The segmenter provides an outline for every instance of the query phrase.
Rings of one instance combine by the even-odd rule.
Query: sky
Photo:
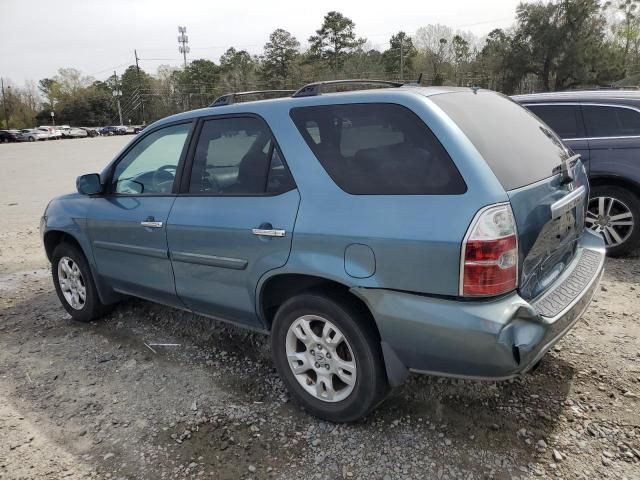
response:
[[[134,49],[138,50],[141,68],[153,74],[161,63],[178,66],[183,62],[177,45],[178,25],[186,25],[191,51],[187,59],[206,58],[217,62],[220,56],[230,45],[258,55],[273,29],[283,28],[295,35],[304,47],[309,36],[320,26],[327,11],[336,10],[355,21],[357,36],[366,37],[373,47],[386,48],[390,36],[400,30],[412,34],[421,26],[440,23],[481,36],[498,27],[509,27],[514,21],[518,0],[431,0],[394,2],[373,0],[329,0],[309,2],[286,0],[208,0],[0,0],[0,76],[17,85],[53,76],[60,67],[75,67],[85,75],[105,80],[115,69],[120,75],[134,60]]]

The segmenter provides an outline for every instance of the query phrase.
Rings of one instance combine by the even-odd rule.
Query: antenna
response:
[[[179,48],[179,52],[183,54],[184,64],[185,69],[187,65],[186,55],[190,52],[190,47],[187,45],[189,41],[187,34],[186,36],[187,28],[184,26],[178,26],[178,32],[181,34],[177,38],[179,44],[180,44]]]

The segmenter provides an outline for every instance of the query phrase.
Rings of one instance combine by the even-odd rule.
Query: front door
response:
[[[169,213],[176,197],[173,191],[175,178],[192,123],[183,123],[162,128],[151,132],[143,137],[118,160],[104,195],[93,199],[87,227],[91,239],[94,257],[99,274],[117,291],[172,305],[181,305],[176,295],[172,269],[168,254],[166,234],[166,225]]]
[[[167,234],[178,296],[190,308],[196,312],[253,326],[259,326],[255,305],[255,289],[259,279],[266,271],[285,265],[289,255],[294,225],[300,198],[292,178],[265,122],[257,117],[248,116],[204,120],[193,157],[193,164],[187,192],[183,192],[176,200],[168,220]]]

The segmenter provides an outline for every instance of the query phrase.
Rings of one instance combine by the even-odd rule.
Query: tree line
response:
[[[90,126],[113,124],[119,119],[113,90],[123,92],[120,98],[124,123],[143,124],[180,111],[207,106],[219,95],[230,92],[264,89],[294,89],[312,81],[348,78],[361,78],[415,81],[421,73],[423,85],[479,86],[508,94],[537,91],[550,91],[581,88],[634,86],[640,84],[640,29],[639,0],[557,0],[549,3],[523,2],[517,7],[515,24],[511,28],[493,30],[483,38],[439,24],[423,26],[411,35],[401,30],[390,37],[385,49],[374,48],[368,40],[357,35],[355,21],[336,11],[327,12],[317,31],[307,39],[308,48],[303,49],[299,40],[285,29],[272,31],[259,56],[231,46],[219,59],[202,58],[191,60],[184,69],[162,65],[152,74],[134,65],[129,66],[121,76],[113,76],[103,81],[93,79],[72,68],[60,69],[56,76],[20,87],[5,88],[5,99],[0,112],[7,111],[11,128],[18,128],[50,123],[50,111],[55,110],[57,123]]]

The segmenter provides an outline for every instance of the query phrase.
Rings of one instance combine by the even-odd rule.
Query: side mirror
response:
[[[92,195],[97,194],[102,192],[102,187],[99,174],[93,173],[95,174],[89,174],[83,175],[78,177],[76,181],[76,186],[77,190],[80,194],[87,195]]]

